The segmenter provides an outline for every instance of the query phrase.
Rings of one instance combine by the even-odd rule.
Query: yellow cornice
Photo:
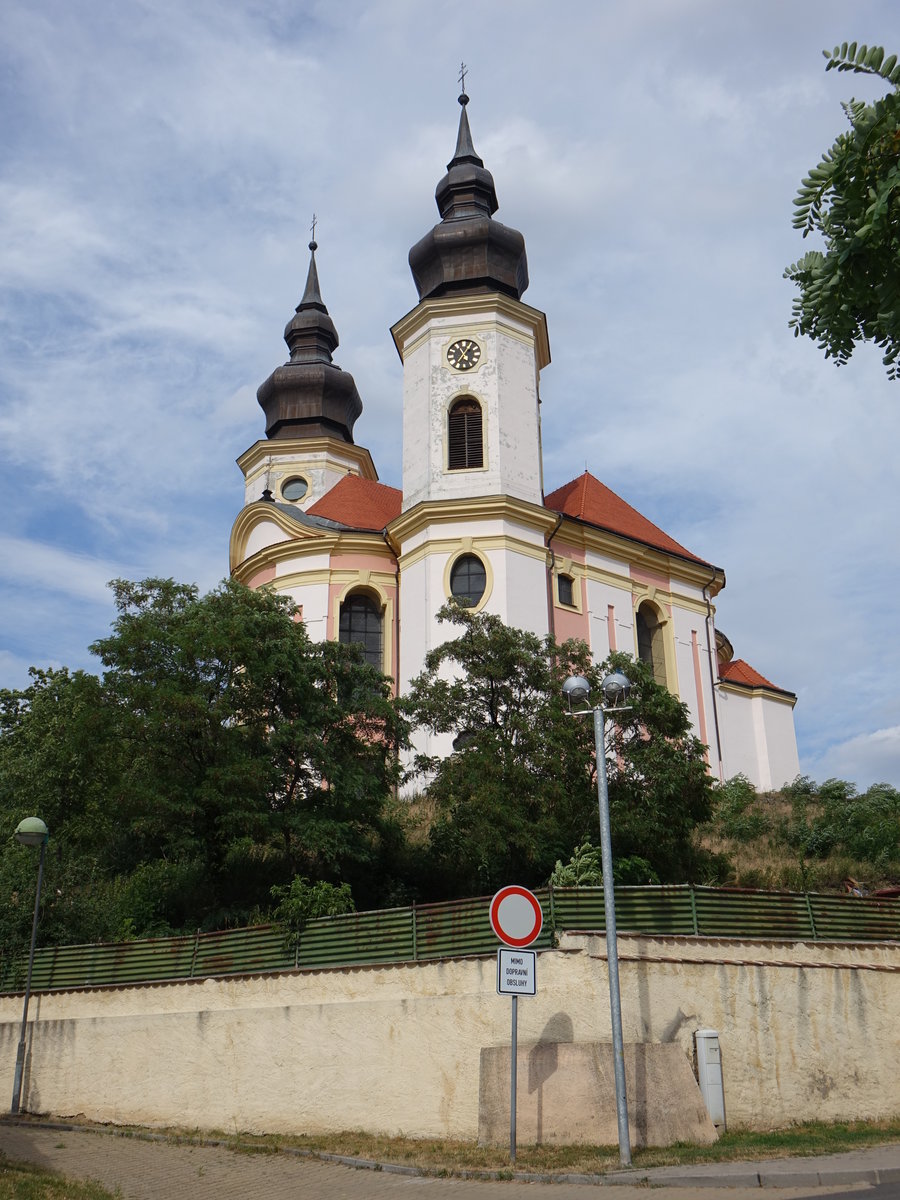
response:
[[[404,355],[404,348],[430,320],[435,318],[454,317],[467,322],[483,317],[495,317],[499,314],[530,328],[534,337],[538,370],[544,369],[550,362],[550,348],[546,317],[543,312],[501,293],[483,293],[479,294],[433,298],[424,300],[392,326],[391,333],[402,362]]]
[[[746,698],[759,697],[785,704],[793,709],[797,701],[797,696],[792,693],[779,691],[761,686],[744,685],[729,681],[720,679],[717,684],[718,690]]]
[[[378,475],[369,451],[364,447],[335,438],[325,437],[281,439],[260,439],[238,457],[237,464],[245,476],[264,464],[266,459],[271,457],[288,458],[297,456],[348,459],[358,466],[360,477],[378,481]]]
[[[627,536],[600,529],[585,522],[564,517],[561,527],[554,539],[576,545],[583,549],[605,554],[624,560],[631,565],[636,563],[649,569],[677,577],[702,589],[709,586],[711,596],[717,595],[725,583],[725,571],[703,563],[697,563],[674,554],[652,547]]]
[[[398,545],[429,525],[451,523],[478,518],[487,520],[506,519],[525,525],[544,535],[550,533],[556,523],[556,515],[541,506],[506,495],[495,495],[420,502],[390,523],[387,530],[392,542]]]
[[[291,520],[274,503],[259,501],[243,508],[233,524],[229,547],[229,565],[232,576],[242,581],[269,564],[300,556],[325,553],[381,553],[391,557],[391,551],[380,534],[307,526]],[[265,547],[241,562],[241,556],[252,529],[264,521],[272,522],[289,535],[287,539]]]

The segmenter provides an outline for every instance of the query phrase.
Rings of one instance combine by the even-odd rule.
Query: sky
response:
[[[236,457],[265,433],[255,389],[287,355],[281,333],[303,291],[311,215],[316,212],[321,291],[342,340],[334,359],[353,374],[365,406],[353,436],[371,451],[382,482],[400,486],[401,366],[388,329],[416,303],[406,253],[438,219],[433,192],[455,148],[459,62],[466,61],[472,140],[496,180],[500,220],[525,234],[531,283],[524,300],[547,313],[553,361],[540,379],[547,492],[588,469],[693,552],[727,571],[715,618],[742,658],[798,697],[795,718],[803,773],[900,786],[900,640],[897,636],[900,384],[887,380],[876,347],[862,346],[840,370],[788,329],[793,289],[782,271],[816,243],[791,229],[792,201],[801,178],[845,126],[840,101],[883,94],[876,82],[824,70],[823,48],[854,39],[900,53],[900,20],[893,0],[628,0],[460,0],[451,6],[412,0],[74,0],[6,0],[0,69],[0,687],[26,686],[29,666],[101,669],[88,650],[115,616],[107,581],[169,575],[208,590],[226,575],[229,531],[244,498]]]

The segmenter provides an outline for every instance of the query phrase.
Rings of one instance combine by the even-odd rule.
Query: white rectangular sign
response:
[[[497,990],[499,994],[528,995],[536,995],[536,953],[532,951],[507,948],[499,948],[497,956]]]

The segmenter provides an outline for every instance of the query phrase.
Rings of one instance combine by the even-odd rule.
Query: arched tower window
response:
[[[383,671],[383,621],[381,609],[372,598],[364,593],[356,592],[347,596],[340,606],[339,633],[339,641],[346,644],[357,644],[362,647],[364,659],[379,671]]]
[[[664,686],[668,685],[666,669],[663,625],[658,612],[652,603],[645,601],[638,607],[635,618],[638,658],[649,666],[656,682]]]
[[[472,397],[463,397],[455,402],[450,408],[448,416],[448,470],[456,470],[479,468],[483,467],[483,435],[481,406]]]
[[[487,578],[484,563],[475,554],[464,554],[453,564],[450,575],[450,587],[453,597],[466,602],[473,606],[477,605],[484,594],[487,584]]]

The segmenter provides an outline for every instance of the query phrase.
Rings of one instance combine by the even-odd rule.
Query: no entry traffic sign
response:
[[[539,937],[542,928],[543,916],[539,900],[528,890],[515,884],[500,889],[493,898],[490,905],[490,922],[493,930],[498,938],[509,946],[520,948],[530,945]]]

